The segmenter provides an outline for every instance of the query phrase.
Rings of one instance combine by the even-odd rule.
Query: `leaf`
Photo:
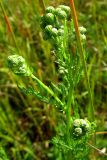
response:
[[[42,96],[40,92],[35,91],[33,87],[30,87],[26,88],[22,86],[18,85],[18,87],[21,91],[27,95],[29,94],[35,96],[40,100],[46,103],[50,102],[49,101],[47,97],[43,96]]]

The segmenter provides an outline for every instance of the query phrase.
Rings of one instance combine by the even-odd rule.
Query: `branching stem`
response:
[[[32,76],[31,74],[32,79],[36,80],[36,82],[40,84],[51,96],[53,96],[56,101],[62,106],[64,105],[61,101],[52,90],[48,87],[36,77],[32,74]]]

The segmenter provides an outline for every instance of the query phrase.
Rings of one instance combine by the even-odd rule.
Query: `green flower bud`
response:
[[[45,32],[49,37],[52,33],[52,25],[47,25],[45,28]]]
[[[82,135],[82,129],[80,128],[75,128],[74,131],[75,136],[79,136]]]
[[[84,119],[80,119],[81,127],[85,127],[87,124],[87,123]]]
[[[75,119],[73,123],[73,126],[76,127],[80,127],[81,123],[80,119]]]
[[[65,11],[61,10],[61,8],[57,8],[55,12],[55,13],[60,19],[64,19],[67,18],[67,15]]]
[[[63,5],[59,5],[59,9],[60,8],[65,11],[68,16],[70,13],[70,7]]]
[[[55,19],[53,14],[51,13],[47,13],[44,17],[45,22],[48,24],[53,24]]]
[[[56,37],[58,34],[58,30],[56,28],[52,28],[52,36]]]
[[[80,34],[81,39],[83,42],[86,41],[86,36],[84,34]]]
[[[8,66],[13,72],[13,73],[17,75],[30,76],[32,73],[30,69],[26,63],[25,59],[21,56],[17,55],[12,55],[8,57],[7,62]]]
[[[89,132],[91,129],[91,123],[87,120],[86,119],[86,124],[85,128],[86,132]]]
[[[46,8],[46,13],[53,13],[54,15],[55,11],[55,8],[52,6],[50,6]]]
[[[62,29],[58,29],[58,34],[59,36],[63,36],[64,34],[64,30]]]
[[[91,127],[88,123],[85,128],[85,129],[88,133],[91,129]]]
[[[86,31],[86,27],[85,29],[82,25],[80,28],[79,26],[80,33],[82,34],[86,33],[87,29]]]
[[[55,9],[55,14],[57,15],[61,10],[62,12],[61,7],[60,9],[59,7]]]

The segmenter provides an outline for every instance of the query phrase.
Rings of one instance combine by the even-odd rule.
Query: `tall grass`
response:
[[[29,79],[29,86],[33,85],[35,88],[35,82],[30,79],[24,78],[20,79],[9,72],[6,67],[4,62],[8,55],[12,53],[16,53],[16,47],[13,40],[11,40],[12,37],[10,33],[8,34],[5,20],[4,19],[3,12],[1,12],[0,17],[1,22],[0,27],[0,53],[1,51],[0,60],[0,76],[1,74],[0,87],[1,90],[0,95],[0,104],[1,108],[0,112],[1,116],[0,121],[1,125],[0,129],[1,145],[5,148],[6,152],[11,159],[53,159],[50,157],[54,157],[57,151],[49,146],[49,141],[57,130],[57,124],[60,120],[59,121],[60,114],[55,108],[50,105],[44,104],[39,101],[34,99],[34,96],[29,96],[24,94],[17,88],[16,83],[21,84],[25,83],[26,87]],[[106,61],[107,57],[106,54],[107,50],[106,43],[106,35],[107,31],[105,22],[106,18],[106,7],[105,2],[98,2],[94,3],[93,1],[88,2],[84,0],[81,3],[76,1],[79,23],[87,28],[87,47],[86,51],[88,55],[87,68],[89,78],[90,76],[91,89],[92,95],[94,98],[95,115],[98,126],[97,131],[101,131],[105,130],[105,134],[106,132],[106,101],[107,97],[106,90],[106,81],[107,77],[106,70]],[[58,81],[57,69],[53,61],[54,57],[50,51],[50,45],[42,39],[40,26],[39,25],[40,15],[44,11],[39,7],[42,6],[38,3],[35,3],[35,1],[27,1],[23,0],[18,3],[17,8],[16,6],[17,2],[11,2],[2,1],[15,35],[21,53],[31,64],[35,71],[38,78],[50,86],[50,80],[57,83]],[[87,88],[83,78],[82,79],[75,92],[75,98],[78,102],[79,106],[79,112],[82,118],[87,116],[87,111],[90,110],[87,103],[91,104],[87,100]],[[100,136],[97,133],[97,142],[96,146],[102,149],[106,146],[106,134],[103,137],[104,131]],[[96,159],[104,159],[107,158],[99,154],[99,151],[96,151]],[[49,5],[49,1],[45,1],[48,7]],[[93,159],[93,155],[90,155],[90,159]],[[71,116],[73,113],[73,108],[71,111]],[[89,116],[94,112],[89,112]],[[101,119],[98,119],[100,115]],[[97,32],[97,37],[96,34],[96,30]]]

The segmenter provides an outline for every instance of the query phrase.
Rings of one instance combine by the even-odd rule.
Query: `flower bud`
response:
[[[45,28],[45,32],[49,37],[52,33],[52,25],[47,25]]]
[[[83,42],[86,41],[86,36],[84,34],[80,34],[81,39]]]
[[[76,127],[80,127],[81,123],[80,119],[75,119],[73,123],[73,126]]]
[[[86,126],[85,127],[85,131],[88,132],[91,130],[91,125],[89,121],[87,120]]]
[[[58,34],[59,36],[63,36],[64,34],[64,30],[62,29],[58,29]]]
[[[74,131],[75,136],[79,136],[82,135],[82,129],[80,128],[75,128]]]
[[[12,55],[8,57],[7,62],[8,66],[13,72],[13,73],[17,75],[30,76],[32,73],[30,69],[26,63],[25,59],[21,56],[17,55]]]
[[[81,127],[85,127],[87,124],[87,123],[84,119],[80,119]]]
[[[46,8],[46,13],[53,13],[54,15],[55,11],[55,8],[52,6],[50,6]]]
[[[54,15],[51,13],[47,13],[44,17],[45,22],[48,24],[53,24],[54,22]]]
[[[70,7],[63,5],[59,5],[58,7],[65,11],[68,16],[70,13]]]
[[[79,30],[81,34],[86,33],[87,29],[86,31],[86,27],[85,29],[82,25],[80,28],[79,26]]]
[[[55,13],[60,19],[64,19],[67,18],[67,15],[65,11],[61,10],[61,8],[57,8],[55,12]]]
[[[58,30],[56,28],[52,28],[52,36],[56,37],[58,34]]]

